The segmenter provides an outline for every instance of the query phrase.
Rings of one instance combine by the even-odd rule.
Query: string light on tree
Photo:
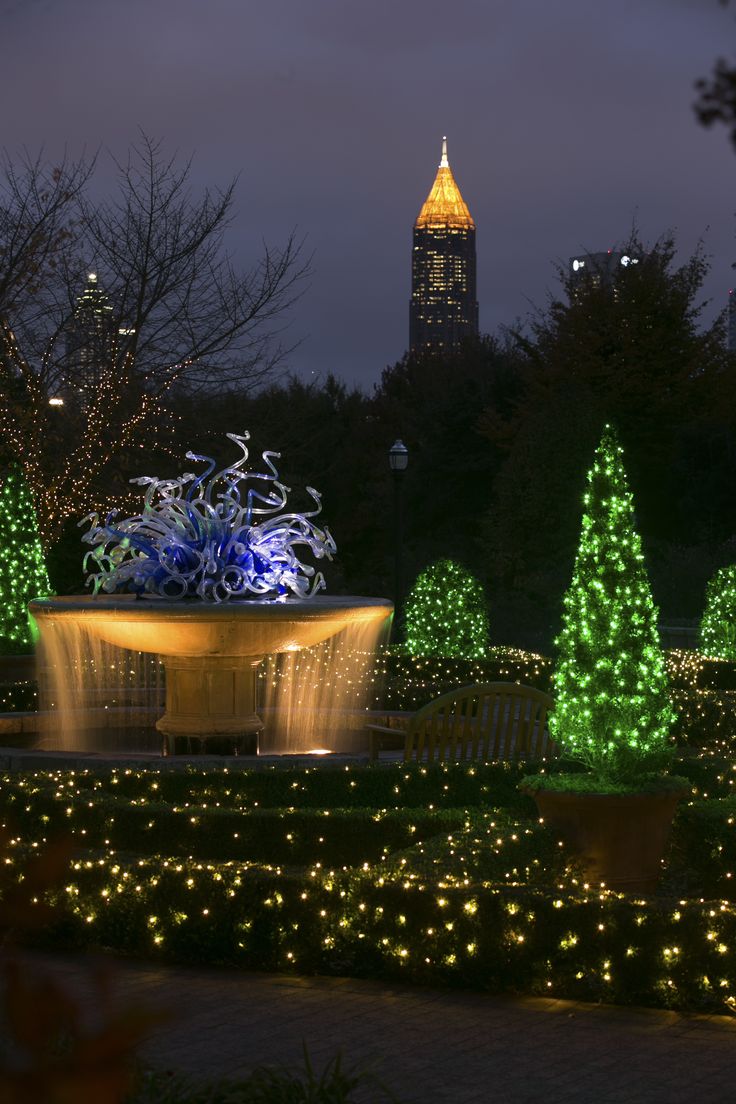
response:
[[[28,603],[32,598],[47,596],[52,593],[39,535],[36,514],[32,498],[19,465],[12,465],[2,482],[0,489],[0,541],[3,551],[0,561],[0,651],[11,654],[30,650],[32,638],[27,609]]]
[[[623,464],[623,451],[613,428],[606,425],[588,477],[581,536],[572,581],[564,599],[563,628],[557,642],[558,655],[554,676],[556,707],[550,721],[551,732],[567,753],[579,759],[600,778],[624,782],[666,766],[670,756],[669,732],[675,716],[668,695],[665,661],[659,644],[657,615],[644,563],[640,539],[634,528],[634,507]]]
[[[736,657],[736,564],[718,569],[706,587],[706,600],[704,613],[700,624],[699,637],[700,650],[708,656],[734,661]]]
[[[480,584],[469,571],[450,559],[440,559],[419,575],[407,599],[405,617],[407,650],[410,654],[419,655],[480,659],[486,655],[488,644],[488,619],[485,595]]]

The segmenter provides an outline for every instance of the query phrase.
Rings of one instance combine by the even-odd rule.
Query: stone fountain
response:
[[[319,493],[307,487],[316,507],[308,513],[282,513],[289,489],[279,482],[273,459],[278,453],[262,453],[266,471],[247,471],[247,435],[227,434],[243,450],[239,461],[217,472],[213,460],[188,452],[186,458],[208,464],[205,474],[185,473],[173,481],[147,477],[133,481],[147,486],[142,513],[120,521],[114,512],[101,525],[96,514],[85,520],[91,524],[83,539],[93,546],[84,559],[94,593],[88,596],[36,599],[29,606],[43,639],[83,630],[87,637],[133,652],[154,653],[161,657],[166,676],[166,710],[157,722],[169,752],[193,745],[204,751],[225,736],[237,752],[256,753],[263,722],[258,714],[256,670],[265,655],[296,652],[328,640],[344,630],[367,630],[375,643],[394,606],[384,599],[317,595],[324,586],[323,576],[298,558],[295,549],[301,545],[318,557],[331,559],[336,547],[329,531],[313,522],[321,507]],[[56,671],[57,685],[66,677],[65,671]]]

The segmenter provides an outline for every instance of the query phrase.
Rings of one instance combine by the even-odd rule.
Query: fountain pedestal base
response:
[[[166,754],[258,754],[258,736],[263,728],[263,723],[256,710],[256,671],[262,656],[198,656],[180,657],[163,655],[162,660],[166,674],[166,710],[155,726],[164,736]]]

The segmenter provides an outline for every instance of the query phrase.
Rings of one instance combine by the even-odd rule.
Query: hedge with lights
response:
[[[735,800],[698,800],[679,814],[662,898],[639,900],[585,886],[551,831],[511,810],[489,811],[512,772],[498,764],[444,767],[319,769],[178,774],[130,769],[106,776],[71,772],[1,778],[2,820],[11,823],[14,838],[2,876],[8,879],[25,851],[35,851],[64,822],[79,850],[58,899],[62,914],[45,936],[47,946],[99,945],[169,960],[230,963],[249,968],[323,972],[685,1008],[725,1010],[736,1007],[736,909],[731,902],[729,870],[736,858]],[[109,844],[110,817],[135,801],[131,816],[156,820],[186,784],[201,798],[192,832],[215,842],[233,812],[264,810],[263,828],[285,843],[278,863],[207,860],[171,855],[171,833],[152,829],[148,836],[138,820],[138,840],[121,831],[125,851]],[[323,818],[349,833],[353,850],[344,845],[345,868],[332,870],[318,851],[302,866],[295,864],[285,837],[296,813],[312,832]],[[705,758],[685,766],[702,794],[729,794],[736,772],[734,764]],[[422,840],[377,861],[365,858],[364,834],[402,827],[394,842],[405,840],[406,818],[422,825]],[[385,802],[342,809],[311,806],[323,782],[336,798]],[[447,805],[462,792],[469,801],[460,825]],[[280,800],[290,793],[293,812],[266,807],[269,793]],[[686,900],[683,893],[716,891],[726,900]],[[98,821],[89,806],[103,808]],[[695,868],[701,881],[689,881]]]
[[[412,655],[480,659],[485,656],[488,648],[488,618],[485,595],[480,584],[470,572],[459,564],[448,559],[441,559],[428,567],[417,577],[405,603],[405,650]]]
[[[699,647],[705,655],[732,661],[736,660],[736,564],[718,569],[709,582],[706,589],[705,609],[699,627]]]
[[[0,713],[33,713],[38,711],[38,691],[37,682],[30,680],[25,680],[6,684],[0,683]]]
[[[49,834],[71,832],[74,837],[100,841],[114,850],[222,861],[282,862],[300,866],[319,860],[325,865],[356,865],[380,860],[382,856],[433,835],[461,827],[469,818],[463,809],[310,809],[264,809],[234,810],[194,805],[175,807],[159,802],[138,806],[113,798],[89,800],[67,799],[63,804],[37,796],[30,816]],[[8,795],[8,809],[16,825],[31,826],[19,805]]]
[[[148,771],[129,768],[108,773],[86,772],[37,773],[30,778],[7,776],[0,788],[0,807],[15,790],[31,809],[39,802],[52,798],[62,807],[71,799],[88,801],[113,796],[145,806],[148,802],[163,802],[187,807],[203,805],[240,812],[259,808],[334,809],[351,807],[376,809],[397,808],[457,808],[469,806],[502,806],[533,810],[533,806],[518,791],[518,782],[531,769],[541,769],[542,763],[523,765],[509,762],[466,764],[403,764],[396,771],[377,767],[335,767],[324,761],[320,766],[286,770],[278,766],[261,769]],[[559,769],[558,760],[545,765],[551,771]]]
[[[713,755],[732,754],[736,747],[736,663],[706,656],[695,650],[673,650],[666,652],[667,675],[670,687],[670,697],[676,716],[673,733],[679,745],[695,749],[702,749]]]
[[[69,946],[100,945],[174,961],[214,962],[254,969],[345,974],[414,982],[543,994],[558,997],[725,1011],[736,1005],[736,909],[725,902],[631,900],[609,892],[593,892],[569,881],[542,889],[520,885],[444,885],[407,875],[388,879],[375,869],[353,873],[327,872],[317,867],[301,875],[287,868],[172,861],[158,857],[131,861],[114,855],[75,862],[59,899],[67,913],[48,938]]]
[[[670,732],[675,716],[668,694],[667,675],[657,627],[658,618],[644,563],[640,539],[634,527],[634,507],[623,464],[623,452],[613,428],[606,426],[589,472],[581,534],[572,581],[563,601],[563,627],[557,642],[557,658],[553,680],[556,703],[548,726],[565,753],[581,761],[594,775],[605,780],[634,784],[643,773],[666,769],[671,759]]]
[[[552,660],[538,654],[508,647],[491,647],[482,659],[425,655],[409,655],[404,650],[390,649],[380,653],[377,659],[374,681],[376,688],[373,707],[394,710],[414,711],[441,694],[458,686],[495,681],[521,682],[549,692],[552,666]]]
[[[736,900],[736,793],[729,796],[694,801],[679,810],[670,849],[669,864],[673,871],[672,880],[681,896],[727,900]],[[733,778],[732,768],[729,772]]]
[[[0,489],[0,543],[2,550],[0,561],[0,654],[28,653],[32,648],[32,637],[27,608],[29,601],[36,597],[49,595],[51,590],[38,528],[37,518],[32,498],[21,469],[18,465],[12,465],[4,475]]]

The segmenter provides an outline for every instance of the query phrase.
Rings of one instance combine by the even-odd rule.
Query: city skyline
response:
[[[409,0],[398,10],[381,0],[369,10],[316,0],[307,12],[293,0],[258,11],[224,0],[203,7],[192,0],[160,0],[153,8],[134,0],[124,10],[110,1],[67,0],[63,5],[36,0],[6,5],[3,60],[5,100],[12,103],[3,136],[8,152],[45,147],[50,157],[107,147],[122,158],[141,127],[183,158],[194,153],[193,183],[216,188],[240,173],[228,244],[239,265],[256,260],[262,239],[277,246],[295,225],[315,257],[311,286],[290,314],[289,342],[303,339],[286,364],[304,379],[332,373],[368,388],[407,350],[406,304],[410,289],[411,230],[441,135],[448,134],[465,199],[478,225],[478,293],[481,333],[516,322],[557,286],[554,266],[576,255],[616,249],[636,221],[645,246],[673,228],[684,258],[702,237],[715,263],[705,291],[712,300],[710,315],[725,307],[734,278],[733,176],[736,160],[723,128],[699,128],[692,111],[694,80],[707,74],[735,30],[733,11],[688,0],[654,0],[593,11],[583,0],[564,0],[551,11],[539,0],[489,7],[474,0],[461,0],[450,27],[437,4]]]

